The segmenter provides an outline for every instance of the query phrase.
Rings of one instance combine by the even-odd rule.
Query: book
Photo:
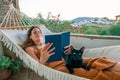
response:
[[[45,35],[45,43],[53,43],[53,44],[51,48],[55,47],[55,51],[54,49],[55,54],[51,56],[50,57],[47,62],[52,62],[62,60],[62,58],[65,54],[64,53],[64,49],[65,51],[64,47],[70,45],[70,32],[63,32],[61,33],[56,33],[48,35]]]

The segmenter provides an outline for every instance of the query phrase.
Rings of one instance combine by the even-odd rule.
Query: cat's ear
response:
[[[78,51],[81,51],[83,53],[85,49],[84,45],[83,47],[80,47],[82,48]]]

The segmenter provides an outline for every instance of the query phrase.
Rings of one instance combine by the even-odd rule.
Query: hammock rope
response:
[[[0,27],[12,27],[23,26],[27,26],[34,25],[34,22],[33,24],[32,19],[19,10],[14,7],[12,3],[10,3],[9,6],[10,7],[3,20],[1,24],[0,23]]]

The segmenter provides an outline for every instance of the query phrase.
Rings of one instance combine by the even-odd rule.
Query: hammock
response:
[[[19,33],[27,33],[25,32],[29,29],[27,28],[25,29],[10,29],[0,30],[0,40],[3,42],[4,46],[5,46],[10,49],[10,51],[14,52],[15,54],[16,52],[16,56],[18,56],[27,66],[33,70],[40,76],[44,76],[46,79],[51,80],[86,80],[88,79],[84,78],[73,75],[58,71],[50,68],[46,66],[41,64],[35,60],[30,56],[22,49],[21,48],[18,44],[21,43],[20,37]],[[118,61],[120,61],[120,45],[115,45],[117,46],[113,46],[98,48],[90,49],[86,49],[83,56],[86,57],[93,57],[106,56],[110,58],[111,59]],[[44,27],[40,27],[42,30],[44,35],[45,34],[50,34],[52,33],[48,30],[43,26]]]
[[[6,29],[8,30],[4,29],[6,30],[0,30],[0,40],[3,42],[4,46],[5,46],[11,51],[17,54],[15,55],[20,58],[26,65],[27,66],[33,70],[40,76],[45,76],[43,77],[49,80],[86,80],[88,79],[84,78],[73,75],[58,71],[53,69],[41,64],[35,60],[30,56],[18,45],[21,41],[19,36],[18,34],[22,32],[22,33],[27,31],[29,29],[21,29],[23,30],[19,29],[13,29],[15,30],[11,29]],[[42,31],[45,30],[43,26],[42,30],[43,29]]]

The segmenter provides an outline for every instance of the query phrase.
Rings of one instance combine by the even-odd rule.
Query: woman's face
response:
[[[30,39],[32,39],[34,41],[40,41],[42,37],[42,33],[41,33],[40,29],[36,28],[34,28],[31,33]]]

